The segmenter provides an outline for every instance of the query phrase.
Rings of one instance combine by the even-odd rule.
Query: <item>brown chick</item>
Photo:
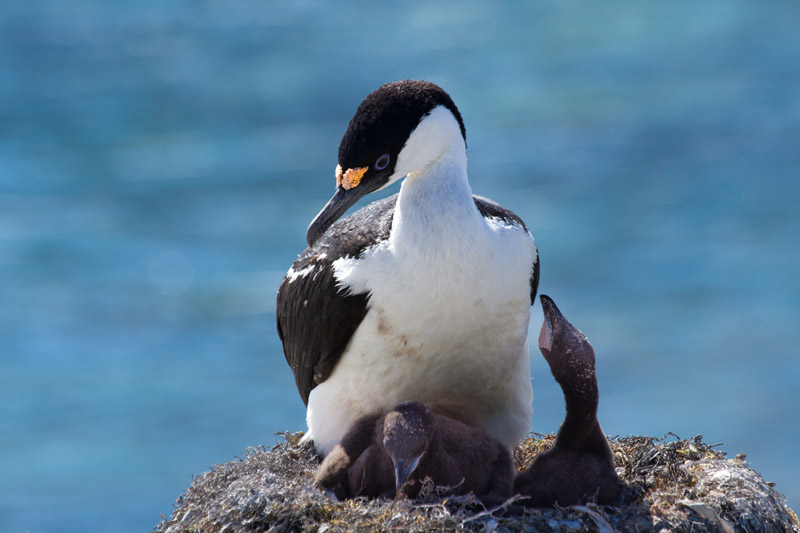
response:
[[[539,346],[564,394],[566,406],[566,415],[552,448],[536,456],[530,467],[515,478],[514,492],[527,497],[522,503],[528,506],[549,507],[554,505],[567,506],[593,501],[599,504],[614,505],[619,501],[620,483],[615,470],[611,449],[597,419],[598,388],[595,370],[595,354],[585,335],[569,323],[549,297],[540,295],[545,318],[539,338]]]
[[[439,495],[455,495],[471,493],[484,500],[492,502],[501,501],[510,496],[514,471],[509,451],[498,441],[483,431],[442,415],[435,414],[424,404],[417,402],[404,402],[383,416],[370,416],[359,420],[323,462],[316,476],[317,483],[340,497],[368,497],[391,496],[402,492],[410,498],[418,498],[424,479],[429,478],[440,491]]]

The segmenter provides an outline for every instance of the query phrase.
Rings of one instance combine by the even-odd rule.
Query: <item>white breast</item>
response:
[[[330,377],[311,391],[307,411],[308,436],[322,453],[328,453],[359,415],[390,408],[404,401],[415,400],[438,406],[484,428],[511,448],[526,436],[530,428],[532,394],[527,339],[530,304],[530,282],[536,251],[532,237],[522,227],[493,219],[484,219],[475,207],[462,165],[444,160],[419,176],[409,175],[401,189],[389,239],[364,252],[359,258],[341,258],[334,263],[337,281],[351,293],[370,293],[368,312]]]

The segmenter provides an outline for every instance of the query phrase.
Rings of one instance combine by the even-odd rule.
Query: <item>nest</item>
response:
[[[684,441],[672,435],[661,439],[650,437],[625,437],[611,439],[618,474],[625,485],[620,506],[602,507],[593,504],[551,509],[526,509],[512,499],[497,508],[487,509],[472,497],[435,497],[436,490],[428,490],[429,498],[421,500],[357,500],[336,501],[319,490],[313,483],[313,475],[321,460],[310,447],[298,445],[302,433],[287,434],[284,440],[270,450],[261,447],[248,449],[245,458],[218,465],[195,479],[188,491],[177,499],[175,512],[156,527],[155,531],[167,533],[187,532],[358,531],[390,530],[405,531],[535,531],[586,532],[634,531],[751,532],[800,531],[796,514],[786,505],[785,498],[745,463],[743,455],[731,460],[698,437]],[[549,448],[555,438],[551,435],[533,435],[514,451],[514,460],[518,470],[526,468],[536,454]]]

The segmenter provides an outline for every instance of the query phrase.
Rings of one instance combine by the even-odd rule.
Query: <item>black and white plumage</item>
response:
[[[529,315],[538,284],[539,263],[535,242],[519,217],[490,200],[473,196],[467,179],[465,129],[459,112],[447,93],[432,83],[411,80],[383,85],[362,101],[340,144],[336,193],[311,224],[306,235],[309,245],[288,272],[278,292],[277,313],[278,331],[301,396],[307,407],[308,438],[326,455],[357,418],[411,400],[423,402],[440,412],[485,429],[510,448],[526,436],[530,428],[532,394],[527,339]],[[405,177],[399,194],[374,203],[339,221],[339,217],[360,198]]]

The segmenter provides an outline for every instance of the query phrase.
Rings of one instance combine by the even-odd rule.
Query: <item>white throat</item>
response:
[[[422,247],[431,247],[440,251],[443,243],[456,244],[452,239],[465,238],[469,239],[482,231],[483,220],[474,203],[467,175],[466,146],[458,123],[450,110],[443,106],[438,106],[426,117],[412,133],[398,158],[397,167],[408,175],[402,185],[394,214],[392,234],[390,240],[412,253],[419,253]]]
[[[426,174],[432,165],[444,165],[462,168],[466,180],[466,167],[467,163],[465,142],[458,122],[450,110],[440,105],[435,108],[421,120],[418,126],[413,130],[398,156],[394,174],[390,178],[386,186],[406,176],[410,179]]]

